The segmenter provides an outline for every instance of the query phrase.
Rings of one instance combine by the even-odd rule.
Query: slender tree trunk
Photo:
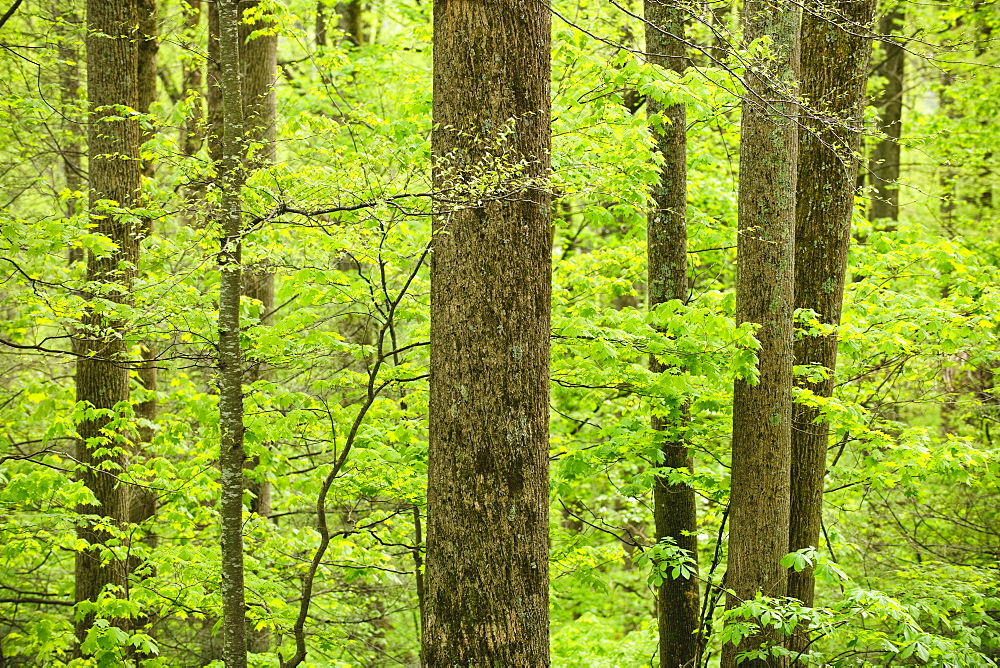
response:
[[[269,23],[248,24],[240,20],[240,65],[243,77],[243,93],[244,130],[247,142],[255,146],[252,159],[246,165],[248,170],[263,169],[273,165],[276,158],[276,105],[277,35],[273,34],[251,37],[252,33],[270,27]],[[274,319],[270,314],[274,307],[274,275],[265,264],[258,263],[245,269],[243,276],[243,296],[261,302],[261,324],[268,327]],[[271,484],[265,479],[247,481],[247,486],[252,495],[251,512],[267,518],[271,513]],[[265,629],[257,631],[250,628],[248,641],[249,651],[256,653],[268,652],[271,634]],[[269,377],[264,365],[258,362],[247,370],[245,381],[248,384]],[[244,1],[240,5],[243,16],[259,4],[258,0]],[[250,470],[259,466],[259,457],[253,457],[245,464]]]
[[[138,103],[137,112],[148,115],[157,94],[157,83],[158,21],[156,0],[137,0],[139,37],[138,42]],[[157,380],[156,351],[152,342],[146,340],[141,347],[142,361],[138,369],[138,375],[144,389],[151,393],[157,392]],[[133,494],[130,513],[132,523],[144,522],[156,513],[156,492],[139,488]],[[153,433],[151,425],[157,414],[157,400],[155,394],[150,394],[146,399],[136,405],[136,416],[146,423],[139,426],[140,443],[147,444],[151,441]],[[142,160],[142,177],[150,179],[154,178],[154,164],[152,160]],[[153,218],[146,218],[144,222],[144,235],[153,234]],[[142,131],[141,142],[148,141],[154,134],[150,131]]]
[[[318,0],[316,4],[315,37],[315,42],[317,47],[325,47],[327,44],[327,11],[326,0]]]
[[[436,0],[434,10],[434,188],[469,186],[477,167],[523,163],[523,176],[536,181],[513,196],[482,195],[480,206],[435,215],[431,286],[431,378],[427,545],[422,660],[426,666],[479,665],[544,666],[548,664],[548,408],[551,255],[550,196],[547,191],[550,138],[550,14],[545,4],[524,0],[464,1]]]
[[[192,156],[196,154],[202,145],[203,139],[201,126],[203,111],[200,102],[192,108],[191,113],[186,120],[182,131],[181,148],[183,155]],[[201,96],[203,82],[202,65],[200,59],[192,59],[183,60],[182,85],[185,98],[193,92]],[[183,11],[183,26],[186,39],[193,37],[201,21],[202,9],[202,0],[186,0],[186,5]],[[184,46],[188,49],[192,49],[195,45],[189,41],[185,41]]]
[[[135,109],[139,103],[136,78],[138,55],[135,31],[137,16],[134,0],[109,3],[104,0],[87,0],[88,99],[90,104],[89,145],[90,210],[95,228],[117,245],[107,256],[89,255],[86,279],[96,288],[114,284],[113,290],[102,289],[102,299],[128,304],[139,255],[138,239],[141,232],[122,211],[138,206],[140,181],[140,131],[135,118],[120,114],[120,105]],[[110,412],[129,400],[128,349],[121,334],[125,323],[107,320],[99,310],[88,312],[79,330],[78,359],[76,374],[76,400]],[[82,421],[78,426],[77,458],[80,463],[80,477],[96,498],[97,506],[83,505],[78,509],[81,514],[97,516],[110,525],[120,525],[128,519],[128,489],[117,480],[127,462],[126,448],[132,435],[109,431],[110,416],[102,415]],[[94,600],[110,584],[123,593],[127,584],[124,561],[113,558],[104,563],[101,550],[91,549],[77,553],[75,567],[75,602]],[[79,537],[95,546],[106,543],[112,535],[87,519],[78,530]],[[95,618],[91,614],[75,621],[76,638],[83,642]]]
[[[709,66],[722,67],[732,48],[733,33],[729,27],[729,16],[732,9],[731,3],[727,0],[720,3],[714,3],[711,8],[712,19],[710,27],[713,35],[712,45],[709,51]]]
[[[207,88],[206,99],[208,116],[207,121],[209,156],[215,165],[219,165],[223,158],[223,150],[222,146],[224,127],[222,91],[222,76],[220,46],[220,35],[219,2],[208,2],[208,49],[207,72]]]
[[[139,97],[137,110],[143,114],[149,114],[151,106],[156,99],[158,74],[157,67],[157,58],[159,46],[157,0],[137,0],[139,38],[138,36],[138,69]],[[145,159],[142,164],[143,177],[152,178],[154,173],[154,165],[152,160]],[[154,131],[144,130],[141,139],[144,143],[154,136]],[[147,235],[152,233],[152,219],[147,219]]]
[[[807,6],[802,23],[801,93],[808,110],[803,116],[799,136],[795,250],[795,304],[798,309],[813,309],[824,323],[835,325],[840,323],[856,183],[871,39],[868,35],[874,20],[875,0],[837,0],[831,4]],[[830,427],[817,410],[797,403],[793,408],[790,535],[789,552],[818,546],[822,515],[823,489]],[[795,342],[795,364],[820,364],[829,370],[828,378],[817,384],[798,379],[797,384],[824,398],[832,396],[837,353],[837,338],[835,334],[818,337],[803,336]],[[789,572],[788,595],[812,607],[814,598],[813,568]],[[791,649],[797,652],[806,650],[807,636],[798,634],[792,638]]]
[[[877,128],[887,136],[875,144],[871,154],[870,177],[874,192],[869,215],[871,220],[886,220],[891,221],[885,228],[892,230],[898,220],[899,206],[898,182],[900,174],[900,140],[902,126],[903,92],[905,53],[900,37],[905,19],[904,10],[900,5],[880,19],[878,30],[881,35],[891,38],[882,40],[884,59],[876,68],[876,74],[885,79],[885,86],[874,104],[879,110]]]
[[[59,72],[61,104],[66,142],[60,150],[63,167],[64,182],[66,189],[72,193],[81,191],[83,173],[81,157],[82,148],[77,138],[80,128],[77,112],[80,96],[81,81],[80,72],[80,54],[74,34],[61,34],[58,49],[60,63]],[[62,13],[62,19],[70,26],[78,27],[80,22],[79,16],[74,8],[69,12]],[[66,214],[70,219],[79,212],[79,201],[76,197],[66,200]],[[84,257],[82,248],[70,248],[68,260],[71,265],[82,261]]]
[[[743,99],[738,238],[737,321],[758,323],[759,383],[737,380],[734,389],[730,517],[727,587],[734,593],[727,598],[728,608],[761,594],[780,597],[786,594],[787,572],[779,565],[788,548],[791,418],[794,241],[797,158],[796,100],[798,69],[799,5],[792,0],[748,0],[743,10],[744,38],[747,42],[770,35],[772,59],[760,59],[748,68],[747,81],[749,88]],[[766,631],[742,642],[739,651],[758,648],[762,642],[778,640]],[[736,648],[727,643],[721,664],[726,668],[734,667]],[[780,659],[744,662],[744,666],[786,665]]]
[[[659,181],[653,190],[654,210],[650,212],[647,229],[649,308],[671,300],[688,301],[686,205],[686,109],[683,104],[664,108],[651,97],[647,102],[648,115],[662,119],[651,124],[656,147],[664,159]],[[700,645],[697,633],[700,619],[699,586],[697,577],[666,579],[657,591],[660,667],[665,668],[696,664]],[[654,518],[657,541],[668,537],[697,560],[697,521],[695,492],[689,485],[671,485],[665,478],[657,478],[654,484]],[[684,47],[684,11],[671,0],[645,0],[645,42],[650,62],[683,73],[688,66]],[[694,461],[683,435],[688,410],[685,404],[676,408],[677,418],[653,417],[652,427],[661,432],[662,467],[692,470]],[[650,366],[654,372],[664,372],[664,366],[653,357]]]
[[[157,95],[158,14],[156,0],[137,0],[138,26],[138,59],[137,64],[138,104],[137,111],[141,114],[148,115]],[[138,367],[139,380],[147,394],[143,401],[136,404],[135,409],[136,416],[139,420],[139,439],[133,452],[137,458],[147,457],[146,449],[152,440],[154,431],[152,426],[157,414],[158,404],[156,396],[158,375],[155,344],[148,339],[140,345],[141,362]],[[129,521],[133,524],[142,524],[155,516],[157,508],[157,495],[154,490],[143,487],[133,489],[130,500]],[[155,165],[152,159],[143,159],[142,164],[142,178],[153,179],[155,175]],[[135,628],[151,627],[154,617],[149,614],[143,614],[134,619]],[[141,559],[131,555],[127,564],[129,577],[141,566]],[[154,218],[145,218],[143,222],[143,235],[148,236],[154,233]],[[147,531],[144,541],[150,548],[155,548],[158,540],[152,531]],[[143,129],[139,139],[143,144],[154,136],[154,130]],[[134,650],[131,658],[139,661],[154,657]]]
[[[182,63],[182,94],[184,98],[192,100],[192,105],[181,129],[179,145],[182,155],[189,157],[196,156],[204,141],[204,131],[202,125],[204,115],[203,100],[203,59],[199,57],[185,57]],[[189,55],[197,53],[194,42],[202,16],[202,0],[186,0],[183,10],[183,33],[182,50]],[[205,202],[206,186],[202,178],[184,187],[185,205],[184,222],[187,226],[195,223],[199,207]]]
[[[242,525],[244,480],[243,473],[244,459],[243,355],[240,345],[240,309],[242,293],[241,246],[242,228],[241,191],[244,181],[243,103],[239,53],[239,16],[238,0],[219,0],[218,5],[218,37],[223,119],[222,160],[218,167],[222,198],[218,213],[223,235],[222,247],[219,255],[220,273],[218,366],[220,426],[222,592],[223,606],[223,659],[227,668],[246,668],[247,652]]]

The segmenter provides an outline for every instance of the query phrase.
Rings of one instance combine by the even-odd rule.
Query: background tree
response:
[[[881,91],[874,103],[878,111],[877,131],[884,136],[876,142],[871,152],[869,171],[870,184],[873,190],[869,215],[872,220],[888,220],[890,229],[894,227],[899,215],[900,140],[902,131],[903,87],[905,67],[905,43],[902,35],[905,19],[905,10],[901,4],[895,4],[879,19],[878,30],[882,37],[881,44],[882,48],[875,69],[876,76],[884,80]]]

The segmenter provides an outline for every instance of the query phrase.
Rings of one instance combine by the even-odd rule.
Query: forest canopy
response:
[[[351,666],[994,666],[1000,658],[1000,454],[995,370],[1000,366],[1000,210],[993,197],[1000,150],[1000,64],[994,44],[1000,9],[994,1],[921,3],[908,0],[346,0],[0,0],[0,666],[264,667]]]

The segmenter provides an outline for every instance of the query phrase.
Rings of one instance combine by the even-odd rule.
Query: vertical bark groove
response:
[[[432,142],[435,188],[468,187],[477,168],[522,163],[522,177],[536,181],[513,196],[476,195],[482,205],[435,215],[431,283],[431,351],[427,542],[422,659],[426,666],[481,665],[548,666],[548,386],[551,274],[550,198],[545,184],[549,171],[550,121],[550,14],[545,5],[528,0],[436,0],[434,10],[434,132]]]

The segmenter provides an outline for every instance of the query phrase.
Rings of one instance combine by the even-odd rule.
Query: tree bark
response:
[[[657,151],[664,157],[659,180],[652,193],[654,208],[648,216],[647,235],[649,309],[671,300],[688,301],[686,204],[686,106],[679,104],[665,108],[653,98],[647,100],[648,114],[663,119],[651,125]],[[700,646],[698,634],[700,614],[698,581],[696,577],[665,579],[657,592],[660,667],[665,668],[696,664]],[[667,479],[657,477],[654,483],[654,519],[657,542],[668,537],[697,560],[697,525],[696,498],[693,488],[683,484],[671,485]],[[645,0],[645,42],[650,63],[683,73],[687,66],[682,9],[671,0]],[[683,434],[688,413],[686,404],[674,408],[675,418],[653,416],[652,425],[661,440],[662,467],[692,471],[694,462]],[[653,372],[664,372],[664,366],[653,357],[649,365]]]
[[[243,355],[240,345],[240,309],[242,294],[241,247],[242,235],[241,191],[245,179],[243,162],[245,149],[243,103],[239,51],[239,0],[219,0],[218,5],[218,40],[223,127],[221,147],[222,159],[218,167],[222,197],[218,214],[223,237],[219,258],[220,272],[218,367],[220,424],[222,594],[223,604],[223,659],[227,668],[246,668],[247,652],[242,525],[243,521],[244,461]]]
[[[157,58],[159,46],[157,0],[136,0],[138,16],[138,77],[139,89],[137,110],[142,114],[149,114],[151,106],[156,99],[158,74],[157,67]],[[154,168],[153,160],[143,159],[143,177],[153,178]],[[154,132],[145,129],[142,133],[141,141],[145,142],[152,138]],[[152,219],[147,219],[147,234],[152,233]]]
[[[157,83],[158,21],[156,0],[137,0],[138,24],[139,31],[137,72],[138,90],[138,113],[148,115],[157,94]],[[151,341],[144,341],[141,347],[142,360],[138,368],[139,380],[146,391],[153,393],[157,392],[157,371],[155,347]],[[139,487],[132,495],[130,515],[132,523],[141,523],[154,515],[156,508],[156,492]],[[139,427],[140,444],[149,444],[154,433],[150,425],[157,415],[157,400],[155,394],[150,394],[146,399],[136,405],[136,416],[147,423]],[[142,177],[150,179],[154,177],[154,162],[145,158],[142,162]],[[153,234],[153,218],[145,218],[144,223],[144,235]],[[154,135],[146,130],[141,133],[140,142],[146,142]]]
[[[78,139],[80,131],[80,119],[77,113],[81,90],[80,57],[75,36],[72,29],[66,34],[60,34],[58,43],[60,95],[61,111],[64,123],[63,130],[68,142],[60,148],[65,186],[70,193],[79,192],[83,186],[82,181],[83,173],[81,157],[82,148]],[[75,8],[71,11],[63,11],[60,16],[67,25],[75,27],[79,26],[80,20]],[[79,211],[79,199],[72,197],[66,201],[66,217],[73,218]],[[83,261],[84,257],[82,249],[74,247],[69,249],[69,265]]]
[[[799,5],[791,0],[747,0],[742,17],[746,42],[770,35],[772,59],[757,59],[747,71],[748,90],[743,99],[741,157],[738,203],[737,321],[758,323],[759,383],[736,380],[734,389],[729,550],[726,584],[734,593],[726,599],[730,608],[759,594],[781,597],[786,593],[787,573],[779,564],[788,547],[790,465],[795,205],[797,162],[796,106],[798,69]],[[762,642],[777,643],[773,633],[766,631],[744,640],[737,649],[730,643],[723,648],[722,667],[734,667],[736,652],[760,648]],[[745,666],[785,665],[778,657],[741,663]]]
[[[222,93],[222,72],[221,67],[219,6],[217,2],[208,2],[208,45],[206,102],[207,106],[207,120],[209,157],[215,165],[221,164],[223,157],[223,151],[222,147],[224,127]]]
[[[871,40],[868,34],[874,22],[875,0],[835,0],[831,3],[808,6],[802,21],[801,94],[809,111],[803,115],[799,138],[795,247],[795,307],[816,311],[821,322],[836,326],[840,323],[855,192]],[[790,535],[789,552],[818,546],[822,517],[823,489],[830,427],[817,410],[797,403],[793,408]],[[818,384],[799,379],[795,384],[823,397],[832,397],[837,354],[837,336],[798,337],[794,345],[795,364],[818,364],[830,370],[827,378]],[[789,572],[788,595],[812,607],[814,599],[814,569]],[[808,639],[804,634],[795,634],[789,647],[795,652],[805,651]]]
[[[475,170],[522,163],[523,185],[503,184],[519,192],[500,196],[496,190],[475,195],[473,205],[435,216],[431,277],[431,345],[427,547],[422,658],[426,666],[479,665],[548,666],[548,394],[551,257],[550,198],[546,185],[550,167],[550,15],[546,5],[526,0],[435,1],[434,130],[432,141],[435,188],[474,188]]]
[[[203,140],[201,126],[203,111],[202,107],[200,102],[195,104],[185,122],[182,132],[181,149],[184,156],[194,156],[201,147]],[[201,59],[185,59],[183,63],[182,81],[183,95],[186,97],[192,93],[202,94],[203,77]],[[183,13],[183,26],[186,39],[192,38],[201,21],[202,9],[202,0],[187,0]],[[183,43],[188,50],[194,46],[189,40]]]
[[[277,34],[250,36],[256,31],[272,26],[268,23],[248,24],[240,20],[240,64],[243,76],[243,102],[245,135],[249,143],[257,145],[253,157],[247,164],[247,170],[268,168],[274,164],[276,157],[276,100]],[[261,325],[269,326],[273,323],[274,295],[274,275],[264,263],[244,268],[243,281],[243,296],[261,302]],[[262,517],[269,517],[271,513],[271,484],[265,479],[247,479],[247,487],[252,497],[250,511]],[[270,633],[265,629],[255,630],[250,626],[248,644],[250,652],[266,653],[270,646]],[[269,377],[266,367],[262,362],[256,362],[247,369],[245,382],[249,384]],[[260,459],[256,456],[247,460],[246,469],[251,470],[258,468]],[[244,14],[259,3],[241,1],[241,9]]]
[[[136,7],[134,0],[110,3],[100,0],[87,0],[88,99],[90,104],[88,139],[91,219],[97,230],[117,245],[107,256],[88,256],[87,282],[96,288],[113,284],[113,289],[103,288],[101,298],[118,303],[128,303],[139,256],[140,231],[123,212],[139,204],[140,172],[140,133],[138,121],[119,112],[120,104],[135,109],[138,104],[137,80]],[[97,409],[115,410],[129,400],[129,372],[123,322],[109,320],[98,310],[88,312],[80,326],[76,375],[76,398]],[[117,480],[127,462],[126,448],[132,435],[113,431],[110,417],[103,415],[84,420],[78,426],[77,458],[80,463],[80,478],[96,497],[97,505],[79,506],[80,514],[95,516],[112,525],[121,525],[128,520],[128,496],[126,487]],[[77,553],[75,564],[75,602],[94,600],[109,584],[125,591],[126,573],[124,561],[113,558],[105,564],[99,551],[88,550]],[[92,545],[105,544],[112,536],[88,519],[78,528],[78,536]],[[82,643],[94,621],[93,614],[75,621],[76,636]],[[89,298],[97,299],[93,287]]]
[[[883,220],[892,221],[884,226],[891,231],[898,220],[899,208],[900,142],[902,122],[905,52],[899,37],[902,31],[905,15],[902,7],[896,7],[880,19],[878,30],[880,34],[891,38],[882,40],[884,59],[876,68],[876,74],[886,80],[885,86],[874,104],[879,110],[877,129],[887,136],[878,142],[872,150],[869,172],[874,191],[869,216],[872,221]]]

